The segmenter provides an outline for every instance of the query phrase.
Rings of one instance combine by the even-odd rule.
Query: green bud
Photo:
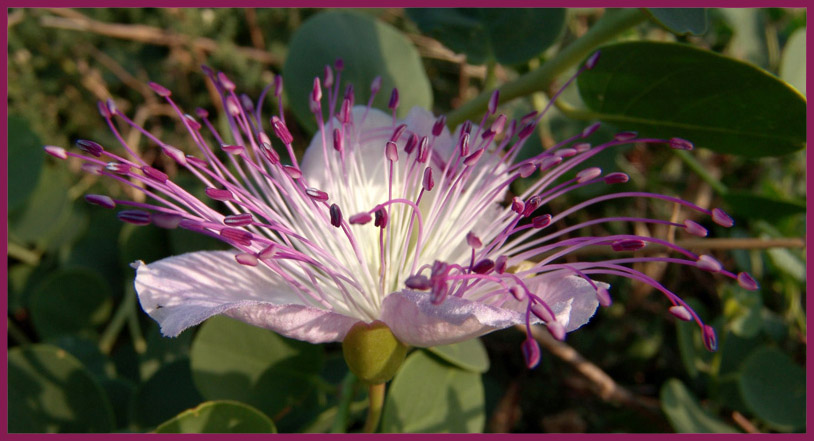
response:
[[[348,332],[342,344],[344,358],[351,371],[361,380],[369,384],[380,384],[392,379],[405,358],[407,347],[395,337],[387,325],[379,320],[371,323],[357,322]]]

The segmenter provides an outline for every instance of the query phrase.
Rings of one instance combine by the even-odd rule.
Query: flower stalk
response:
[[[369,398],[369,405],[367,417],[363,429],[363,433],[374,433],[378,426],[382,413],[386,388],[385,383],[376,384],[370,385],[368,390]]]

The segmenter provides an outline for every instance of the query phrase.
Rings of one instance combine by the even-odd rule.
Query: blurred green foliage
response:
[[[138,309],[129,263],[137,259],[150,261],[182,252],[223,247],[218,242],[182,231],[122,226],[111,212],[83,204],[82,194],[100,193],[132,198],[127,189],[79,172],[78,163],[57,163],[41,151],[44,144],[70,147],[76,139],[95,139],[105,146],[118,144],[96,109],[96,101],[109,99],[169,145],[183,146],[189,142],[173,114],[145,84],[153,80],[173,90],[173,99],[191,111],[197,106],[213,111],[218,98],[199,72],[201,63],[228,73],[244,93],[256,98],[291,59],[316,56],[314,44],[296,46],[296,40],[327,43],[326,49],[373,44],[343,40],[341,28],[306,28],[319,9],[101,9],[8,9],[9,216],[8,269],[9,426],[10,432],[355,431],[361,427],[367,403],[365,390],[347,372],[338,345],[307,346],[225,318],[213,319],[173,340],[161,337],[155,324]],[[762,286],[757,293],[746,292],[729,282],[686,268],[639,267],[685,297],[719,332],[719,351],[706,353],[697,327],[671,319],[662,298],[625,280],[614,282],[614,304],[568,338],[568,344],[626,388],[637,400],[608,403],[572,365],[546,352],[538,369],[527,371],[519,349],[524,335],[511,329],[452,347],[413,351],[390,387],[381,430],[538,432],[805,431],[806,289],[804,252],[796,241],[805,235],[805,152],[792,147],[757,160],[746,140],[723,155],[697,149],[689,160],[666,149],[633,147],[594,158],[604,168],[627,172],[637,190],[680,196],[701,205],[728,207],[736,217],[736,228],[727,230],[708,224],[714,238],[787,240],[768,250],[747,245],[712,252],[729,270],[751,272]],[[419,75],[432,92],[416,99],[439,113],[447,112],[492,86],[507,83],[542,64],[587,32],[608,10],[538,11],[554,22],[540,37],[533,26],[512,27],[502,12],[374,9],[351,12],[353,19],[393,34],[400,44],[416,48]],[[708,10],[705,16],[652,11],[660,22],[645,21],[621,34],[615,42],[646,41],[685,44],[764,69],[773,85],[794,94],[776,75],[805,95],[805,10],[773,9]],[[554,107],[525,149],[541,149],[582,129],[588,122]],[[584,211],[585,218],[645,212],[669,219],[669,208],[621,202]],[[500,106],[508,115],[520,115],[545,105],[545,89]],[[300,152],[306,146],[311,130],[304,121],[289,124]],[[133,133],[124,133],[149,161],[161,161],[156,150]],[[590,108],[595,95],[581,97],[573,86],[562,97],[570,106]],[[498,46],[481,52],[487,42],[536,41],[509,54]],[[552,212],[567,208],[586,194],[573,191],[552,203]],[[292,84],[310,84],[312,74],[290,66]],[[284,102],[303,106],[306,99],[288,85]],[[712,75],[729,82],[733,77],[722,63]],[[657,52],[651,58],[627,61],[634,66],[659,62]],[[375,75],[366,70],[353,76],[368,81]]]

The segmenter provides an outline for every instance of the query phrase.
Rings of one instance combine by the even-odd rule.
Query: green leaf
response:
[[[448,345],[430,347],[426,349],[445,361],[463,369],[479,373],[483,373],[489,370],[489,360],[488,355],[484,346],[479,339],[475,338],[467,341]]]
[[[471,64],[483,64],[494,61],[504,64],[516,64],[523,63],[540,54],[557,40],[564,29],[566,10],[563,8],[428,8],[407,9],[408,17],[414,21],[422,32],[431,36],[456,53],[464,53],[467,57],[467,62]]]
[[[141,384],[137,390],[133,402],[133,423],[142,428],[154,427],[171,418],[175,415],[204,401],[192,381],[190,374],[190,364],[188,359],[182,359],[168,364],[159,369],[149,380]]]
[[[588,107],[597,113],[589,116],[617,125],[621,130],[635,130],[646,136],[665,138],[678,137],[690,140],[697,146],[720,152],[752,157],[778,156],[802,149],[806,146],[806,101],[795,90],[775,77],[751,65],[704,50],[680,44],[645,42],[625,42],[602,47],[601,57],[594,69],[584,72],[578,79],[580,94]]]
[[[180,359],[184,359],[189,357],[189,350],[194,334],[190,332],[183,333],[174,338],[168,338],[161,335],[158,325],[153,323],[149,328],[145,337],[147,346],[145,352],[139,355],[139,370],[141,379],[145,380],[149,378],[164,365]]]
[[[8,432],[108,432],[113,430],[114,418],[112,409],[101,387],[79,361],[62,349],[43,344],[13,348],[8,351]]]
[[[381,432],[404,432],[408,433],[423,432],[480,432],[484,429],[485,417],[484,389],[480,374],[460,369],[435,359],[424,351],[418,350],[410,355],[391,383],[385,403],[382,417]]]
[[[804,202],[788,201],[746,192],[729,192],[723,195],[724,200],[730,209],[730,212],[741,217],[763,219],[769,221],[776,221],[789,216],[806,213],[806,206]]]
[[[102,353],[96,343],[92,340],[85,337],[70,335],[64,335],[47,341],[47,343],[64,350],[79,360],[87,370],[97,378],[100,382],[106,378],[115,376],[115,368],[111,360]]]
[[[799,91],[802,95],[806,96],[806,28],[804,27],[795,31],[789,38],[784,47],[779,68],[780,77]]]
[[[276,433],[276,429],[272,420],[256,409],[243,403],[227,401],[209,401],[202,404],[193,409],[186,410],[168,421],[158,426],[154,432],[161,433]]]
[[[103,278],[92,270],[82,269],[64,269],[50,274],[35,290],[30,301],[32,321],[39,335],[46,338],[67,334],[93,333],[94,329],[107,321],[112,311],[112,301],[109,288]]]
[[[707,8],[645,8],[645,10],[651,17],[656,22],[669,31],[677,35],[685,35],[692,34],[699,35],[705,33],[708,27]]]
[[[728,290],[725,296],[724,307],[724,315],[729,324],[730,328],[735,335],[744,338],[750,338],[755,336],[762,330],[763,324],[761,315],[761,311],[763,306],[762,302],[761,293],[754,291],[746,291],[742,289],[733,288]]]
[[[70,216],[71,207],[66,193],[69,183],[66,172],[60,168],[46,166],[42,168],[37,184],[24,206],[9,215],[9,239],[22,244],[32,243],[43,248],[59,229],[60,224]]]
[[[743,398],[746,403],[758,417],[775,427],[782,430],[794,430],[806,428],[806,378],[804,369],[795,363],[784,353],[774,347],[762,347],[751,354],[744,362],[740,379],[740,387]]]
[[[192,366],[192,378],[202,395],[209,400],[236,400],[252,405],[275,419],[278,413],[289,410],[306,398],[313,389],[322,364],[322,347],[284,338],[268,330],[256,327],[222,316],[217,316],[207,320],[200,328],[193,342],[190,354]]]
[[[8,205],[9,212],[13,211],[21,206],[34,190],[38,180],[44,159],[46,155],[42,148],[42,143],[37,135],[31,130],[27,120],[17,115],[8,115],[8,122]]]
[[[167,230],[151,226],[139,226],[128,224],[123,226],[120,233],[120,257],[122,266],[127,265],[135,261],[141,260],[147,263],[156,261],[168,256],[169,252],[167,248]]]
[[[661,406],[672,426],[678,433],[738,433],[735,429],[707,413],[699,404],[697,400],[680,380],[673,378],[666,381],[663,385],[660,392]]]
[[[330,10],[316,15],[304,22],[292,37],[283,71],[285,90],[292,110],[300,123],[313,131],[317,128],[308,104],[314,78],[318,76],[323,80],[324,66],[333,66],[336,58],[342,58],[344,62],[339,93],[344,93],[345,84],[353,83],[355,91],[355,103],[364,105],[368,100],[370,84],[377,75],[382,77],[381,89],[374,102],[374,107],[386,109],[392,88],[397,87],[400,92],[399,116],[404,118],[412,107],[417,106],[430,109],[432,105],[432,93],[429,82],[417,50],[406,37],[393,27],[369,16],[347,11]],[[323,91],[322,108],[326,116],[329,105],[326,91]]]

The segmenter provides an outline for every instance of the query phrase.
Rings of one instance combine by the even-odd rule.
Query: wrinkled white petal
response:
[[[540,281],[536,284],[532,283],[529,287],[532,291],[548,304],[554,313],[558,322],[564,326],[567,332],[575,330],[588,322],[595,313],[599,305],[595,290],[586,280],[576,276],[565,276],[547,277],[539,277]],[[595,282],[598,286],[609,287],[605,282]]]
[[[142,308],[160,324],[162,333],[173,338],[185,329],[199,324],[209,317],[219,314],[224,314],[256,326],[267,328],[285,336],[315,343],[341,341],[349,329],[358,319],[304,304],[296,294],[271,271],[262,267],[247,267],[236,263],[233,252],[223,251],[205,251],[185,254],[164,259],[148,264],[137,262],[135,285]]]

